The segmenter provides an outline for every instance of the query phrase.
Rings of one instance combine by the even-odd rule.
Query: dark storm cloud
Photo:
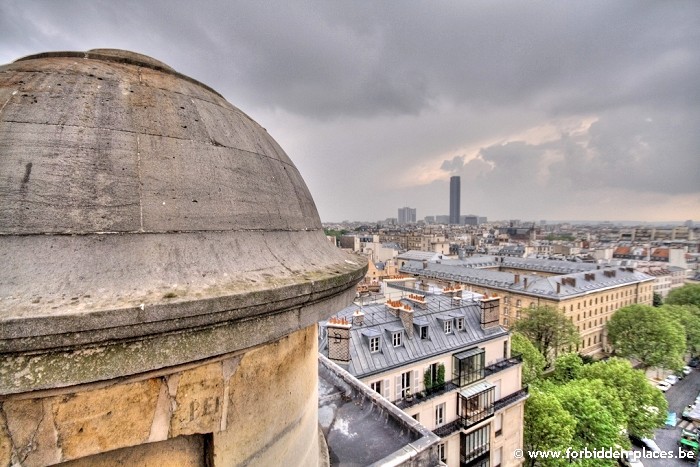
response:
[[[471,196],[494,215],[548,217],[547,212],[569,203],[568,214],[583,191],[627,190],[640,195],[700,196],[693,175],[698,173],[700,86],[700,4],[696,0],[661,2],[644,1],[530,2],[490,1],[450,2],[302,1],[298,2],[162,1],[5,1],[0,4],[0,58],[3,63],[31,53],[49,50],[83,50],[99,47],[125,48],[150,55],[209,85],[269,129],[294,159],[312,190],[323,219],[358,218],[374,219],[395,216],[396,202],[419,206],[419,216],[446,212],[448,175],[463,174]],[[518,135],[534,129],[557,126],[560,120],[596,121],[582,133],[527,140]],[[424,184],[393,184],[386,181],[406,174]],[[372,203],[356,203],[358,188]]]

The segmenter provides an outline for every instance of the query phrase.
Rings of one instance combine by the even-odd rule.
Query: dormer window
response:
[[[380,338],[378,337],[372,337],[370,338],[369,339],[369,344],[370,352],[374,353],[379,351],[380,349]]]
[[[420,327],[419,328],[419,333],[420,339],[429,339],[428,328],[427,326],[422,326]]]
[[[458,331],[462,331],[464,328],[464,318],[459,317],[461,318],[455,318],[456,328]]]
[[[452,332],[452,321],[450,320],[445,320],[443,324],[444,332],[447,334],[451,334]]]
[[[402,332],[395,332],[393,333],[392,334],[392,343],[394,347],[400,347],[402,344]]]

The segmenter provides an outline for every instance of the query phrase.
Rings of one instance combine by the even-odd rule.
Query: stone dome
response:
[[[7,355],[0,372],[0,394],[77,384],[152,370],[254,346],[313,324],[349,301],[366,268],[365,261],[341,252],[326,240],[313,199],[296,167],[267,131],[212,89],[150,57],[122,50],[98,49],[85,52],[53,52],[30,56],[0,67],[0,308],[0,353]],[[56,373],[46,369],[77,359],[88,348],[95,349],[91,359]],[[217,333],[223,323],[240,323],[238,329]],[[182,339],[184,331],[196,336],[196,344]]]

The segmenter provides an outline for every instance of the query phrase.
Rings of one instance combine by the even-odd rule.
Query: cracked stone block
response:
[[[12,463],[28,467],[49,465],[60,461],[61,457],[60,450],[57,445],[57,438],[50,406],[50,401],[41,400],[16,400],[3,402],[3,410],[8,419],[7,427],[13,447],[12,458]]]
[[[64,459],[74,459],[88,455],[143,443],[148,440],[162,380],[157,378],[133,383],[119,385],[57,398],[53,408],[60,445],[63,449]]]
[[[222,364],[218,362],[182,372],[179,379],[175,399],[175,408],[171,420],[171,436],[177,436],[182,434],[205,433],[217,431],[221,425],[222,407],[224,390]]]

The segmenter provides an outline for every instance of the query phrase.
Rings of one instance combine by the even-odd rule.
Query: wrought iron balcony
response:
[[[455,420],[450,422],[435,429],[433,433],[443,438],[453,433],[462,429],[467,430],[478,423],[491,417],[496,412],[519,401],[526,399],[530,393],[527,386],[519,390],[493,402],[490,407],[486,407],[482,412],[473,417],[459,417]]]
[[[528,397],[529,395],[529,390],[527,385],[521,389],[502,398],[494,402],[494,410],[500,410],[504,408]]]
[[[514,354],[509,358],[500,360],[493,364],[489,365],[484,368],[484,373],[485,377],[489,376],[517,365],[522,363],[522,355],[518,354]]]
[[[440,387],[434,387],[427,391],[422,391],[407,398],[400,399],[393,402],[399,409],[404,410],[413,406],[460,388],[454,381],[447,381]]]

